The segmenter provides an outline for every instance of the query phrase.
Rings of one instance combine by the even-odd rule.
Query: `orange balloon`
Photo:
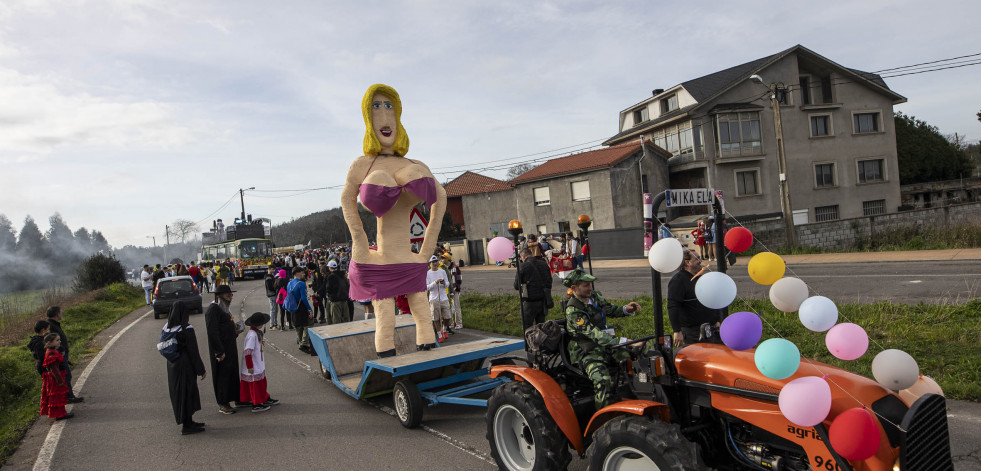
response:
[[[898,392],[899,398],[909,407],[924,395],[929,393],[944,396],[942,389],[932,378],[921,374],[914,385]]]

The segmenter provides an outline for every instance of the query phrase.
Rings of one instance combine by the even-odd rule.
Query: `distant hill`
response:
[[[344,220],[341,208],[337,207],[303,216],[278,225],[274,225],[271,229],[271,239],[277,247],[311,243],[312,247],[317,247],[339,243],[350,243],[350,233]],[[376,219],[374,215],[359,206],[359,212],[369,240],[374,242],[377,228]]]

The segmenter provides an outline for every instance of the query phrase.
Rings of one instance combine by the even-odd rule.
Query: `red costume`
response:
[[[699,223],[699,227],[694,230],[690,232],[695,239],[695,244],[699,246],[705,245],[705,241],[704,237],[705,233],[704,227],[702,223]]]
[[[40,415],[46,415],[50,418],[60,418],[67,414],[65,407],[67,403],[68,386],[65,380],[66,373],[62,368],[65,359],[55,348],[47,348],[42,365],[45,369],[42,375],[42,389],[40,403]]]

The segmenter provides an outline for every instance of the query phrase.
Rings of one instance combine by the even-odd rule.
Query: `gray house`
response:
[[[782,52],[685,82],[666,89],[654,89],[652,96],[620,112],[618,133],[603,144],[616,146],[645,138],[669,152],[670,188],[711,188],[724,191],[726,210],[737,216],[780,216],[781,206],[776,137],[770,85],[774,84],[780,109],[787,164],[787,177],[795,225],[893,212],[901,205],[893,110],[893,106],[907,100],[890,89],[878,75],[844,67],[798,44]],[[528,212],[526,217],[544,221],[537,212]],[[639,226],[638,219],[624,220],[625,224]],[[757,74],[763,82],[749,78]],[[608,213],[616,214],[616,204]]]
[[[575,224],[580,214],[588,214],[592,220],[591,230],[599,230],[643,227],[643,192],[663,192],[667,187],[669,153],[645,140],[643,147],[638,137],[626,142],[598,150],[580,153],[550,160],[511,180],[516,201],[517,217],[527,233],[537,232],[553,234],[559,232],[579,231]]]

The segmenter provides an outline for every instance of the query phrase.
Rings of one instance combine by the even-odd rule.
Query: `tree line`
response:
[[[283,247],[295,245],[305,245],[309,242],[312,247],[329,246],[333,244],[350,244],[351,238],[349,230],[340,207],[336,207],[328,210],[316,212],[271,227],[271,239],[277,247]],[[464,234],[460,224],[453,224],[451,217],[447,212],[444,216],[439,235],[439,241],[463,239]],[[372,242],[376,241],[377,225],[377,220],[374,214],[359,205],[359,215],[367,235],[368,240]],[[419,208],[425,218],[429,219],[429,212],[420,204]]]

